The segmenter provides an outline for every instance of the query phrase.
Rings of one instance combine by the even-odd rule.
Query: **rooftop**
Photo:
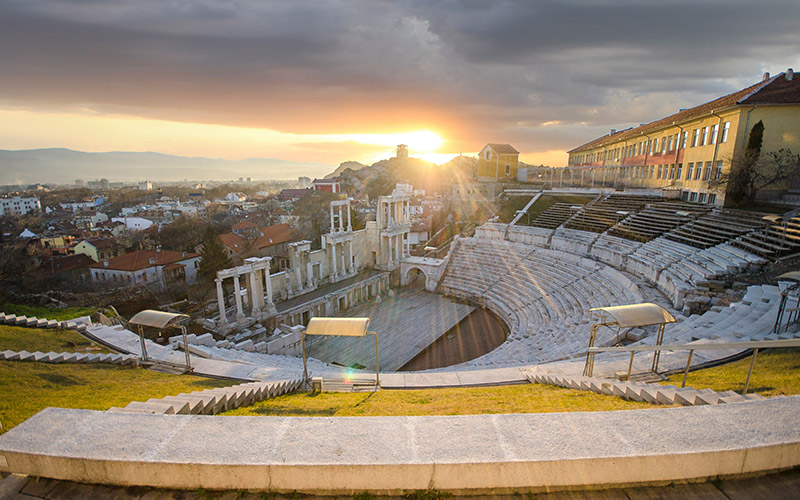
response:
[[[800,79],[787,80],[785,72],[773,77],[727,95],[646,124],[600,137],[571,150],[567,153],[599,147],[644,134],[678,123],[686,122],[723,109],[738,105],[767,105],[800,104]]]
[[[160,251],[146,250],[142,250],[133,252],[114,258],[92,264],[87,267],[98,269],[106,269],[126,271],[135,271],[155,266],[164,266],[181,261],[194,258],[199,257],[199,254],[188,252],[185,253],[176,251],[164,250]],[[154,259],[153,263],[151,263],[151,259]],[[108,265],[104,264],[108,261]]]

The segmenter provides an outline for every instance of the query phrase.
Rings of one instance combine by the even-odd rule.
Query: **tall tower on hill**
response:
[[[408,149],[407,145],[403,144],[401,144],[397,146],[397,150],[396,157],[402,159],[407,159],[409,155],[408,154]]]

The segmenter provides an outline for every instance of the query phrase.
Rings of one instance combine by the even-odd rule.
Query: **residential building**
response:
[[[480,151],[479,155],[476,175],[478,180],[487,181],[495,181],[503,179],[516,179],[519,160],[519,151],[509,144],[505,144],[489,143]]]
[[[317,191],[333,193],[340,193],[342,188],[338,179],[314,179],[313,184],[313,190]]]
[[[141,217],[122,217],[120,218],[112,218],[112,222],[117,222],[125,224],[128,231],[139,231],[147,229],[154,225],[154,221]]]
[[[73,253],[86,255],[91,258],[93,262],[111,259],[120,255],[120,249],[118,244],[113,240],[105,238],[93,238],[86,239],[78,243],[73,249]]]
[[[222,241],[234,263],[239,264],[246,258],[271,256],[278,258],[284,258],[288,255],[287,246],[292,240],[292,231],[289,224],[282,224],[260,227],[249,221],[242,221],[233,226],[232,232],[220,235]]]
[[[760,121],[764,126],[762,155],[785,148],[796,153],[800,152],[800,84],[791,69],[774,77],[765,74],[762,81],[733,93],[634,128],[610,133],[569,151],[569,176],[571,180],[581,177],[584,184],[600,185],[618,188],[631,187],[676,190],[684,200],[723,205],[725,198],[725,185],[719,182],[730,169],[732,160],[744,152],[752,127]],[[775,189],[786,189],[791,186],[774,186]]]
[[[178,282],[190,285],[195,282],[200,259],[199,254],[164,250],[142,250],[105,260],[89,265],[92,282],[116,286],[131,285],[148,285],[157,286],[163,289],[171,282]]]
[[[43,260],[40,269],[45,279],[47,279],[50,285],[59,285],[74,286],[79,284],[88,283],[90,279],[90,274],[88,266],[95,262],[85,254],[74,254],[63,256],[52,256]]]
[[[138,189],[141,190],[149,191],[153,189],[153,185],[151,181],[150,181],[144,180],[146,181],[139,181],[138,185]]]
[[[12,197],[6,197],[0,198],[0,216],[16,216],[39,213],[41,210],[41,205],[38,197],[25,197],[16,196]]]

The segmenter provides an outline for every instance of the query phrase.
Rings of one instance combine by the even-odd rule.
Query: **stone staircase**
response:
[[[581,376],[572,376],[550,373],[537,368],[523,372],[527,379],[533,383],[549,384],[572,389],[592,391],[601,394],[617,396],[624,399],[655,404],[691,406],[724,404],[765,399],[757,394],[742,395],[732,391],[717,392],[710,389],[697,390],[689,387],[681,388],[670,385],[663,385],[654,383],[632,382],[620,381]]]
[[[108,412],[116,413],[202,415],[213,415],[240,407],[249,405],[294,391],[301,385],[302,379],[291,379],[287,380],[251,382],[228,387],[219,388],[180,394],[176,396],[169,396],[159,399],[150,399],[145,402],[134,401],[123,407],[112,407]]]
[[[138,357],[130,354],[115,354],[109,353],[101,354],[97,353],[69,352],[63,352],[59,353],[51,352],[43,353],[39,351],[34,352],[5,350],[0,352],[0,360],[13,361],[31,361],[51,363],[81,363],[85,364],[102,363],[108,363],[126,366],[138,366]]]
[[[72,329],[83,333],[87,328],[87,324],[81,321],[72,320],[64,321],[41,319],[34,317],[19,316],[12,314],[6,314],[0,311],[0,324],[4,324],[16,326],[39,328],[55,328]]]

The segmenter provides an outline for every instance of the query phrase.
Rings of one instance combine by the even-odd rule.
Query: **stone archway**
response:
[[[427,284],[429,280],[428,274],[421,268],[416,266],[405,269],[403,275],[401,278],[401,284],[404,286],[411,286],[421,288],[427,288]]]

